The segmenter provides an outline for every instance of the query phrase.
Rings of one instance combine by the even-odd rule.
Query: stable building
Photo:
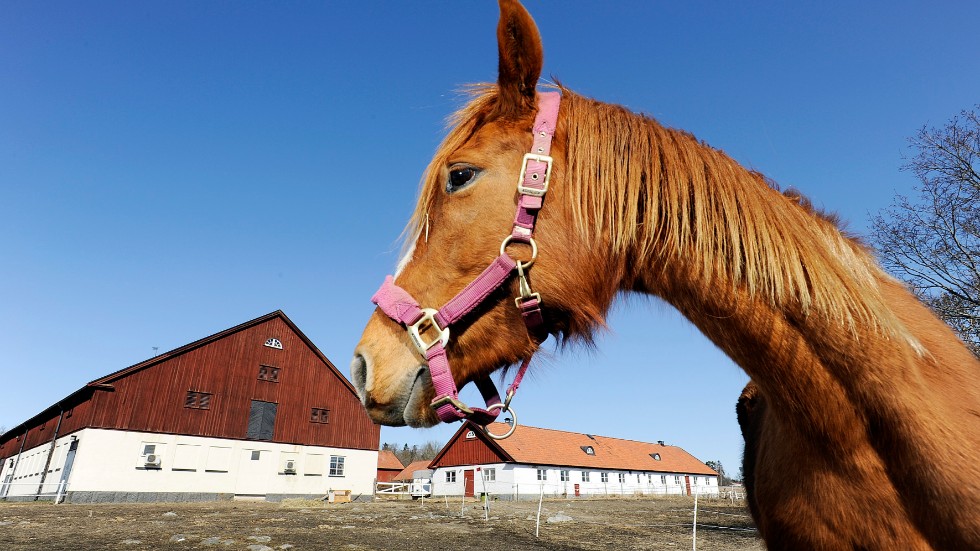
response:
[[[392,450],[384,449],[379,452],[378,457],[377,482],[391,482],[404,468],[404,466]]]
[[[595,435],[554,430],[520,425],[510,437],[500,440],[492,439],[477,425],[466,421],[428,465],[432,470],[432,495],[465,496],[489,495],[501,499],[537,499],[540,495],[573,497],[603,495],[719,495],[719,474],[680,447],[657,443],[647,443]],[[504,423],[493,423],[487,428],[497,435],[510,429]]]
[[[73,502],[206,500],[238,498],[277,500],[286,497],[322,497],[332,491],[347,490],[355,496],[374,496],[380,431],[363,410],[353,386],[281,310],[269,314],[96,379],[0,436],[0,499],[57,498]]]

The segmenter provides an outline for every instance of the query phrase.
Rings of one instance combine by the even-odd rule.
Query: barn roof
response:
[[[378,456],[378,470],[396,470],[400,471],[404,469],[404,466],[394,453],[390,450],[380,450]]]
[[[500,440],[490,439],[479,426],[466,422],[430,464],[435,467],[453,444],[467,437],[468,433],[473,432],[472,438],[478,438],[507,462],[585,468],[717,475],[718,473],[680,447],[658,443],[648,443],[597,435],[564,431],[520,425],[510,437]],[[487,427],[495,434],[502,434],[509,428],[501,423],[493,423]]]
[[[418,460],[411,463],[395,476],[392,480],[409,480],[413,479],[415,470],[416,471],[429,469],[430,460]]]

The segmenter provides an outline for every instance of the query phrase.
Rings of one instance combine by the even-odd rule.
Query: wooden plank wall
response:
[[[505,460],[482,439],[488,438],[477,431],[474,438],[466,439],[466,431],[461,431],[455,441],[451,442],[449,447],[434,466],[435,467],[459,466],[500,462]]]
[[[378,450],[381,428],[370,420],[357,398],[341,375],[330,368],[282,318],[276,316],[158,363],[110,381],[115,390],[94,390],[90,398],[74,405],[70,417],[65,417],[59,434],[64,435],[87,426],[103,428],[244,439],[252,399],[278,403],[273,442]],[[24,450],[51,439],[57,418],[29,430]],[[213,394],[209,410],[183,407],[188,390]],[[280,368],[278,383],[258,379],[260,364]],[[314,423],[310,421],[312,407],[329,409],[329,423]],[[0,459],[17,454],[20,442],[15,438],[3,443]],[[271,337],[279,339],[284,347],[281,351],[263,345]]]

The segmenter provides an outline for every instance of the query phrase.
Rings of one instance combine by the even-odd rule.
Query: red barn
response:
[[[352,385],[282,311],[276,311],[95,380],[0,436],[0,498],[63,494],[71,501],[135,501],[216,499],[244,496],[277,499],[288,496],[322,496],[332,489],[352,490],[354,495],[373,495],[377,471],[380,430],[365,414]]]
[[[391,482],[404,468],[404,466],[394,453],[390,450],[385,449],[380,451],[378,457],[378,463],[377,482]]]

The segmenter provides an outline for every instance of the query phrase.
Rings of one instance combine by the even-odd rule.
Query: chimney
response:
[[[661,446],[665,446],[665,444],[663,440],[659,440],[658,443]]]

